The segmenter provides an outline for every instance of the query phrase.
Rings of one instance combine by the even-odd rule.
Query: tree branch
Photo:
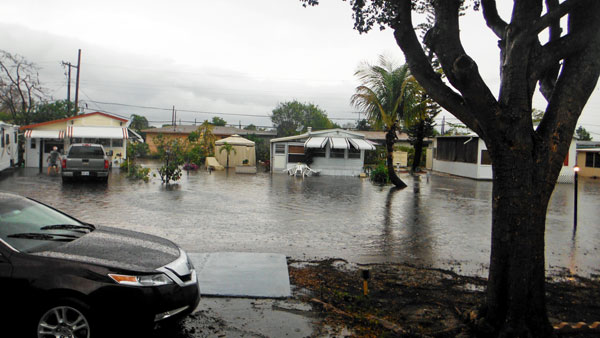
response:
[[[533,72],[534,79],[539,79],[540,91],[547,101],[549,101],[555,86],[556,81],[560,68],[559,60],[555,60],[553,64],[545,64],[541,66],[542,73],[538,76],[535,69]],[[562,30],[560,26],[560,19],[556,19],[550,26],[550,30],[549,43],[552,43],[559,39],[562,33]],[[559,6],[559,0],[546,0],[546,7],[548,13],[556,10]],[[533,63],[535,67],[539,65],[538,63]],[[542,51],[542,55],[547,55]]]
[[[443,82],[440,75],[434,71],[419,41],[413,28],[411,13],[411,0],[400,0],[398,6],[398,15],[392,23],[392,26],[397,43],[404,53],[412,74],[434,100],[462,121],[472,129],[476,131],[480,130],[472,113],[462,97]]]
[[[532,31],[536,34],[538,34],[548,27],[554,24],[558,20],[570,12],[575,8],[593,3],[594,0],[566,0],[557,7],[552,10],[548,7],[548,12],[533,23],[532,27]]]
[[[460,40],[459,15],[460,1],[448,1],[434,1],[435,15],[435,23],[433,28],[428,31],[425,38],[425,42],[436,54],[452,86],[459,90],[470,109],[474,113],[476,118],[489,122],[493,117],[497,107],[497,101],[481,77],[476,63],[465,51]]]
[[[585,48],[565,59],[563,68],[556,84],[556,88],[551,97],[545,114],[537,130],[537,134],[550,144],[552,149],[567,145],[571,142],[561,142],[572,138],[576,124],[585,104],[596,86],[600,72],[600,19],[600,2],[596,2],[592,5],[573,11],[570,20],[572,21],[571,28],[574,34],[580,33],[583,29],[593,31]],[[550,161],[561,161],[557,151],[552,153]]]
[[[507,27],[507,23],[499,16],[496,5],[496,0],[481,0],[481,4],[484,18],[488,27],[495,33],[498,38],[503,39],[505,31]]]

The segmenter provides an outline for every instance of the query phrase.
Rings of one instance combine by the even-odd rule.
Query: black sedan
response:
[[[195,271],[185,252],[173,243],[165,239],[141,233],[106,227],[97,227],[77,220],[59,211],[38,202],[12,194],[0,193],[0,322],[3,330],[15,331],[9,336],[42,338],[49,337],[113,337],[128,331],[139,332],[152,327],[154,323],[180,319],[192,312],[199,302],[200,294]]]

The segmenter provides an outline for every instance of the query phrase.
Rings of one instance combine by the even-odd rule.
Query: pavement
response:
[[[311,337],[322,336],[319,327],[320,320],[318,312],[314,311],[311,305],[292,298],[292,289],[289,282],[286,257],[282,254],[218,252],[216,253],[192,253],[188,254],[197,271],[202,295],[200,303],[196,310],[177,327],[160,328],[155,332],[157,337],[197,338],[202,337]],[[295,293],[302,292],[296,289]]]

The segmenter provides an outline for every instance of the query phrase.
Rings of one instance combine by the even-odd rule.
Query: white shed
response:
[[[244,160],[248,161],[247,165],[256,166],[256,160],[255,143],[236,134],[229,137],[215,141],[215,157],[221,165],[226,166],[227,164],[227,154],[226,150],[220,151],[226,143],[232,146],[234,150],[229,153],[229,166],[234,167],[243,165]]]

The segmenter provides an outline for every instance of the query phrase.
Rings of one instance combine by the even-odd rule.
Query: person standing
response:
[[[49,161],[48,171],[48,175],[50,175],[50,174],[51,168],[57,175],[59,171],[58,166],[58,162],[60,159],[60,154],[58,150],[57,146],[54,146],[52,151],[51,151],[50,155],[47,160],[48,161]]]

